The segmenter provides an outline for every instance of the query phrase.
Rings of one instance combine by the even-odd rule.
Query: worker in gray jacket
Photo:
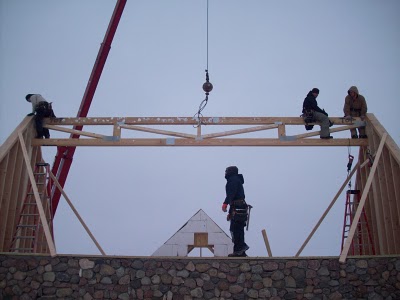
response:
[[[360,95],[358,90],[356,86],[351,86],[348,91],[348,95],[345,97],[345,101],[343,110],[346,119],[350,119],[350,121],[352,117],[360,117],[363,122],[367,112],[367,105],[364,96]],[[357,135],[357,131],[355,128],[351,129],[351,138],[367,138],[365,131],[365,126],[358,128],[359,136]]]

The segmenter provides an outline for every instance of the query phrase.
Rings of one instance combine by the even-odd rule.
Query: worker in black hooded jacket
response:
[[[232,257],[239,256],[237,257],[247,256],[246,251],[250,247],[245,243],[244,234],[244,227],[246,226],[247,216],[247,205],[245,201],[245,195],[243,186],[244,182],[243,174],[238,174],[238,168],[235,166],[231,166],[225,169],[225,177],[227,181],[226,186],[226,197],[221,209],[225,212],[227,212],[227,207],[229,204],[229,211],[228,220],[230,220],[230,230],[232,238],[232,242],[234,243],[233,253],[228,255]]]
[[[314,88],[306,95],[308,96],[304,99],[303,106],[303,114],[307,112],[307,111],[311,111],[312,114],[315,121],[319,123],[320,127],[321,127],[320,136],[321,139],[330,139],[334,137],[330,136],[329,127],[333,124],[329,121],[328,114],[323,109],[319,108],[318,104],[316,100],[319,94],[319,90],[318,88]]]

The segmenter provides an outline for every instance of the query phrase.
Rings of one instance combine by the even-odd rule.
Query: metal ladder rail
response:
[[[363,207],[361,214],[352,242],[350,246],[349,252],[353,255],[357,254],[364,255],[367,249],[372,251],[375,255],[375,251],[372,239],[372,237],[367,218],[364,208]],[[354,215],[357,209],[360,199],[360,190],[348,190],[346,193],[346,203],[345,210],[343,231],[342,238],[342,248],[343,250],[344,241],[348,236],[347,234],[349,231],[353,221]],[[353,195],[353,201],[351,201],[351,195]]]
[[[28,191],[24,201],[23,205],[19,214],[18,221],[13,239],[11,243],[10,252],[35,253],[37,252],[38,240],[37,242],[38,233],[41,227],[39,215],[31,184],[29,184]],[[37,185],[42,202],[44,197],[47,197],[45,188],[46,189],[49,171],[50,169],[49,164],[45,163],[36,163],[34,173],[35,181]]]

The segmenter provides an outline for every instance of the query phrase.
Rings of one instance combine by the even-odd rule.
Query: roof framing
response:
[[[189,117],[161,117],[89,118],[61,118],[47,120],[45,126],[54,131],[81,135],[80,139],[65,138],[47,139],[35,139],[34,121],[32,117],[26,117],[0,148],[0,252],[10,251],[10,244],[15,231],[19,214],[26,194],[29,174],[35,164],[42,161],[41,146],[185,146],[361,146],[357,165],[351,174],[356,173],[356,188],[363,192],[356,214],[360,216],[360,210],[364,208],[368,217],[376,255],[400,254],[400,149],[374,115],[368,113],[365,123],[355,119],[350,123],[342,118],[331,118],[335,124],[330,130],[333,134],[366,125],[368,139],[335,138],[330,140],[319,140],[319,130],[290,136],[286,134],[288,126],[305,126],[304,121],[298,117],[230,117],[202,118],[200,121]],[[112,135],[105,135],[104,133],[84,131],[76,133],[74,126],[99,127],[106,126]],[[357,236],[349,235],[340,258],[341,262],[345,261],[351,240],[355,240]],[[233,129],[204,134],[201,129],[206,126],[217,130],[234,125]],[[163,135],[168,137],[162,138],[124,137],[133,134]],[[354,255],[372,255],[370,247],[358,248]],[[274,136],[273,138],[263,136],[246,138],[242,135],[259,134],[266,131]],[[326,211],[303,245],[307,243],[322,221],[330,207]],[[355,221],[350,232],[355,234],[357,225]],[[174,126],[179,127],[177,131],[165,130]],[[371,165],[367,167],[369,159],[375,156]],[[241,135],[240,139],[229,137]],[[51,240],[49,236],[46,241],[51,244]],[[196,133],[188,133],[188,128]],[[336,201],[337,195],[331,202]]]
[[[300,126],[304,127],[304,120],[300,117],[205,117],[200,120],[190,117],[121,117],[117,118],[94,117],[90,118],[60,118],[49,120],[45,127],[55,131],[79,135],[85,138],[73,139],[68,137],[42,140],[36,139],[32,141],[32,146],[154,146],[289,146],[367,146],[369,142],[365,139],[354,139],[344,138],[325,140],[319,139],[320,131],[315,131],[292,135],[286,135],[288,127]],[[365,125],[366,123],[357,118],[348,121],[343,118],[331,118],[335,125],[330,129],[331,133],[344,131]],[[78,131],[72,128],[68,128],[65,126],[79,126],[109,127],[113,135],[107,135],[90,131]],[[144,132],[151,135],[151,137],[131,136],[131,132]],[[201,132],[205,127],[219,130],[212,133],[205,134]],[[260,134],[267,131],[276,131],[267,137]],[[259,137],[243,137],[256,132],[260,135]],[[165,129],[165,127],[178,127],[175,131]],[[154,135],[167,137],[154,139]],[[235,127],[226,131],[226,127]],[[188,129],[194,131],[194,133],[188,133]],[[129,137],[125,137],[128,131],[129,131]],[[241,137],[231,137],[237,135]]]

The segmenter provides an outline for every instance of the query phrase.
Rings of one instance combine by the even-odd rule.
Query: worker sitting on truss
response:
[[[307,95],[303,103],[303,116],[308,116],[308,119],[304,121],[306,121],[307,126],[312,126],[307,124],[312,122],[309,121],[315,121],[319,123],[321,128],[320,137],[322,139],[330,139],[334,137],[330,136],[329,127],[334,124],[329,120],[328,115],[325,111],[318,106],[316,99],[319,94],[319,88],[313,88]],[[313,128],[306,127],[307,130],[311,130]],[[312,119],[309,118],[312,116]]]

